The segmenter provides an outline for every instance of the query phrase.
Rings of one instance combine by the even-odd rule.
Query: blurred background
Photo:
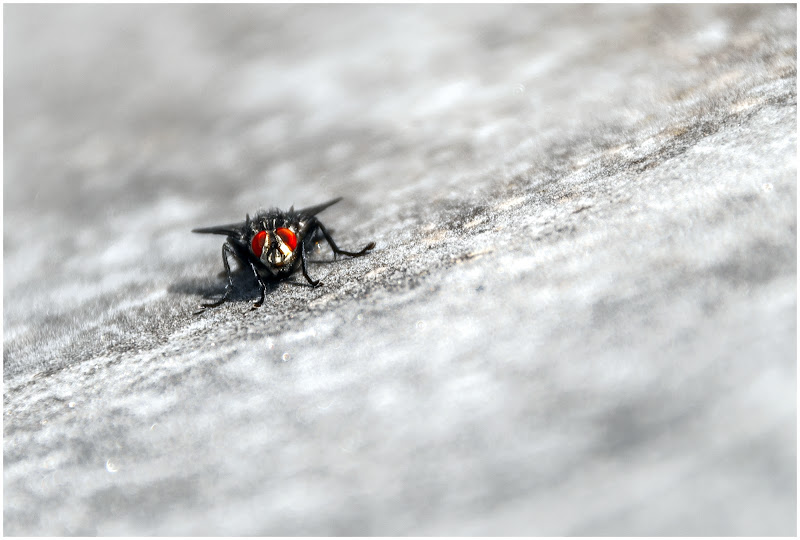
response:
[[[4,7],[4,533],[17,535],[796,535],[796,55],[795,5],[432,5],[9,5]],[[327,246],[317,246],[309,272],[325,286],[311,290],[300,276],[270,290],[264,308],[249,311],[259,291],[242,275],[233,301],[195,317],[197,304],[224,291],[219,237],[192,235],[191,228],[239,221],[261,208],[313,205],[339,196],[345,199],[319,216],[345,250],[377,242],[370,256],[333,262]]]

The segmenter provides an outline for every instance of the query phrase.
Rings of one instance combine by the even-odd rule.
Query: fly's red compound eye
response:
[[[259,231],[254,237],[252,241],[251,246],[253,251],[256,256],[261,257],[263,249],[266,239],[267,235],[267,231]]]
[[[292,251],[294,251],[297,245],[297,238],[294,232],[289,229],[285,228],[278,228],[275,232]]]

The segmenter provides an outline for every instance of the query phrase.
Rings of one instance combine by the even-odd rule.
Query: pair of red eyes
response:
[[[294,251],[297,245],[297,238],[294,232],[286,228],[278,228],[275,232],[292,251]],[[254,237],[251,244],[253,252],[260,257],[267,238],[267,231],[259,231]]]

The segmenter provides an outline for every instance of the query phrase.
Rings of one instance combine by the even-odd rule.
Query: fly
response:
[[[228,259],[230,255],[243,266],[249,266],[260,287],[260,299],[252,305],[254,309],[260,307],[265,300],[266,282],[284,280],[299,269],[312,287],[321,286],[321,281],[310,278],[306,265],[306,251],[313,243],[316,232],[320,232],[334,252],[334,261],[338,254],[357,257],[365,255],[376,246],[372,241],[357,253],[340,249],[322,223],[315,216],[343,199],[340,197],[321,204],[299,210],[292,208],[287,212],[275,208],[267,211],[261,211],[252,219],[247,214],[245,222],[193,229],[192,233],[217,234],[228,236],[222,247],[222,257],[228,281],[223,296],[217,301],[201,304],[202,309],[219,306],[226,301],[233,288],[233,281]]]

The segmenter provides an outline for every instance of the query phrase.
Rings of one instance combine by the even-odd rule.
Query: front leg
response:
[[[228,260],[228,255],[233,255],[237,260],[241,260],[239,256],[227,241],[222,247],[222,258],[228,281],[223,296],[219,300],[214,302],[201,304],[202,309],[194,314],[197,315],[204,312],[205,308],[216,307],[225,302],[233,288],[232,274]]]
[[[304,241],[301,245],[301,250],[300,255],[302,272],[307,281],[311,284],[312,287],[316,287],[321,285],[320,279],[315,281],[311,279],[307,272],[306,264],[305,245]]]
[[[266,286],[261,277],[258,273],[254,263],[250,260],[250,265],[256,279],[259,285],[260,289],[260,299],[254,303],[252,309],[256,309],[260,307],[263,303],[265,299]]]

